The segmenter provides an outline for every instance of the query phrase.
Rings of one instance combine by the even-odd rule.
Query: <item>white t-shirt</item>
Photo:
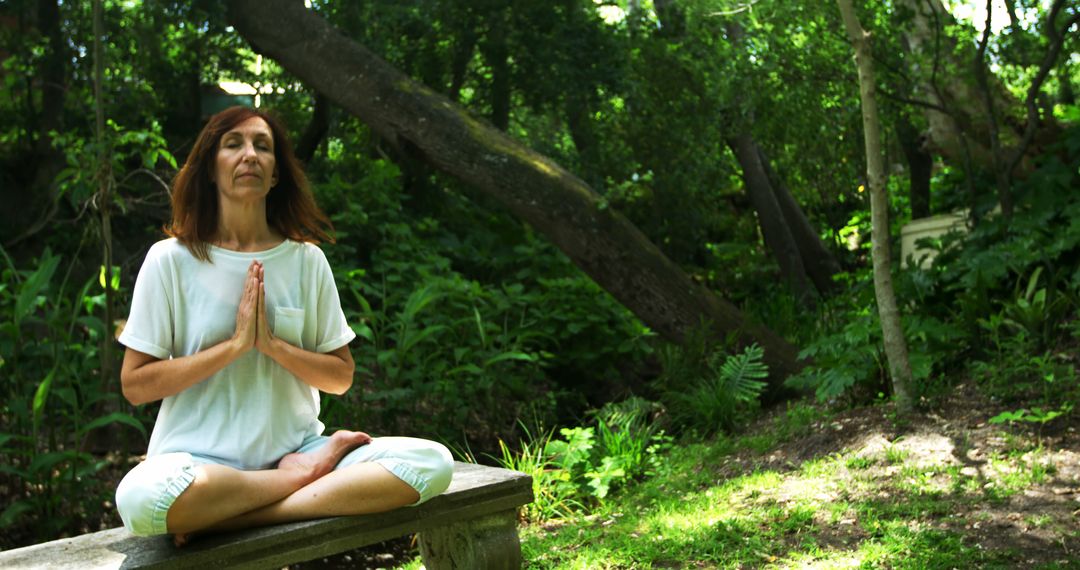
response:
[[[125,346],[161,359],[191,355],[231,338],[248,267],[256,259],[263,262],[268,323],[276,337],[309,351],[326,353],[347,345],[355,336],[344,318],[331,269],[322,251],[316,245],[288,240],[269,250],[258,252],[237,252],[210,246],[211,264],[197,259],[175,237],[152,245],[136,280],[129,317],[119,340]],[[254,348],[216,374],[163,401],[149,444],[148,456],[181,451],[241,469],[259,469],[273,466],[282,456],[298,449],[305,437],[321,434],[325,426],[318,420],[320,406],[319,393]]]

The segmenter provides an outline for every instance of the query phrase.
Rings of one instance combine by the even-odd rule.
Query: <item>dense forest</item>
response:
[[[574,520],[566,534],[540,525],[524,552],[536,567],[756,566],[822,555],[791,539],[755,543],[747,556],[684,547],[574,560],[574,539],[619,501],[666,493],[657,481],[687,467],[716,478],[733,477],[725,453],[752,472],[761,467],[737,453],[761,452],[812,431],[828,436],[853,409],[881,416],[894,444],[951,408],[987,410],[966,423],[1032,443],[1014,446],[1015,471],[1063,478],[1066,499],[1080,494],[1080,471],[1030,458],[1055,446],[1078,452],[1080,310],[1080,3],[1070,0],[893,0],[886,2],[750,0],[409,0],[331,1],[6,0],[0,3],[0,274],[0,550],[118,525],[112,504],[116,482],[144,454],[158,405],[131,406],[120,394],[120,336],[141,262],[170,218],[171,182],[209,116],[234,104],[267,109],[286,122],[319,204],[333,220],[335,242],[323,243],[355,341],[356,384],[345,396],[322,395],[325,425],[440,440],[464,459],[532,472],[538,500],[521,514],[531,524]],[[943,553],[911,567],[963,566],[973,539],[941,531],[932,548]],[[1077,511],[1053,539],[1075,563]],[[872,529],[859,519],[855,542],[892,537],[886,523]],[[775,529],[725,522],[725,533],[763,537]],[[808,516],[808,534],[833,525]],[[973,486],[972,504],[994,499]],[[922,509],[903,520],[941,516]],[[901,461],[889,446],[880,462]]]

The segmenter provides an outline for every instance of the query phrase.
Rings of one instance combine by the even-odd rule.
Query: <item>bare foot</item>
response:
[[[185,546],[193,536],[193,533],[177,533],[173,535],[173,542],[175,547],[179,548]]]
[[[340,430],[330,436],[330,440],[322,447],[314,452],[304,453],[292,453],[285,456],[279,461],[278,468],[306,471],[310,481],[314,481],[332,471],[339,461],[347,454],[358,447],[370,443],[372,439],[369,435],[363,432]]]

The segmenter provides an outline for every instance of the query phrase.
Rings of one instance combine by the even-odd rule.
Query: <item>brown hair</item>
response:
[[[229,131],[252,117],[262,118],[271,129],[279,180],[267,196],[267,220],[270,226],[286,237],[296,241],[316,243],[322,241],[335,242],[330,233],[334,229],[329,219],[316,203],[307,180],[282,123],[271,114],[247,107],[233,106],[212,116],[199,135],[183,166],[173,180],[172,204],[173,222],[164,228],[166,234],[179,240],[200,260],[210,261],[209,242],[214,238],[218,228],[219,209],[217,189],[213,182],[214,164],[221,138]]]

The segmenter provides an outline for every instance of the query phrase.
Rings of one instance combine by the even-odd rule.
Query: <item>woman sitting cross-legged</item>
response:
[[[163,400],[149,444],[147,459],[127,474],[117,489],[117,506],[126,527],[135,535],[173,534],[176,545],[183,545],[193,532],[226,530],[328,516],[374,513],[422,503],[446,490],[452,477],[452,458],[444,445],[416,438],[371,436],[359,431],[340,431],[325,437],[319,417],[320,391],[341,395],[351,386],[355,367],[347,344],[356,336],[345,321],[330,266],[315,241],[329,239],[329,219],[318,209],[282,126],[270,114],[235,106],[211,117],[173,183],[171,237],[151,246],[136,281],[129,318],[119,340],[126,348],[121,377],[124,395],[135,405]]]

